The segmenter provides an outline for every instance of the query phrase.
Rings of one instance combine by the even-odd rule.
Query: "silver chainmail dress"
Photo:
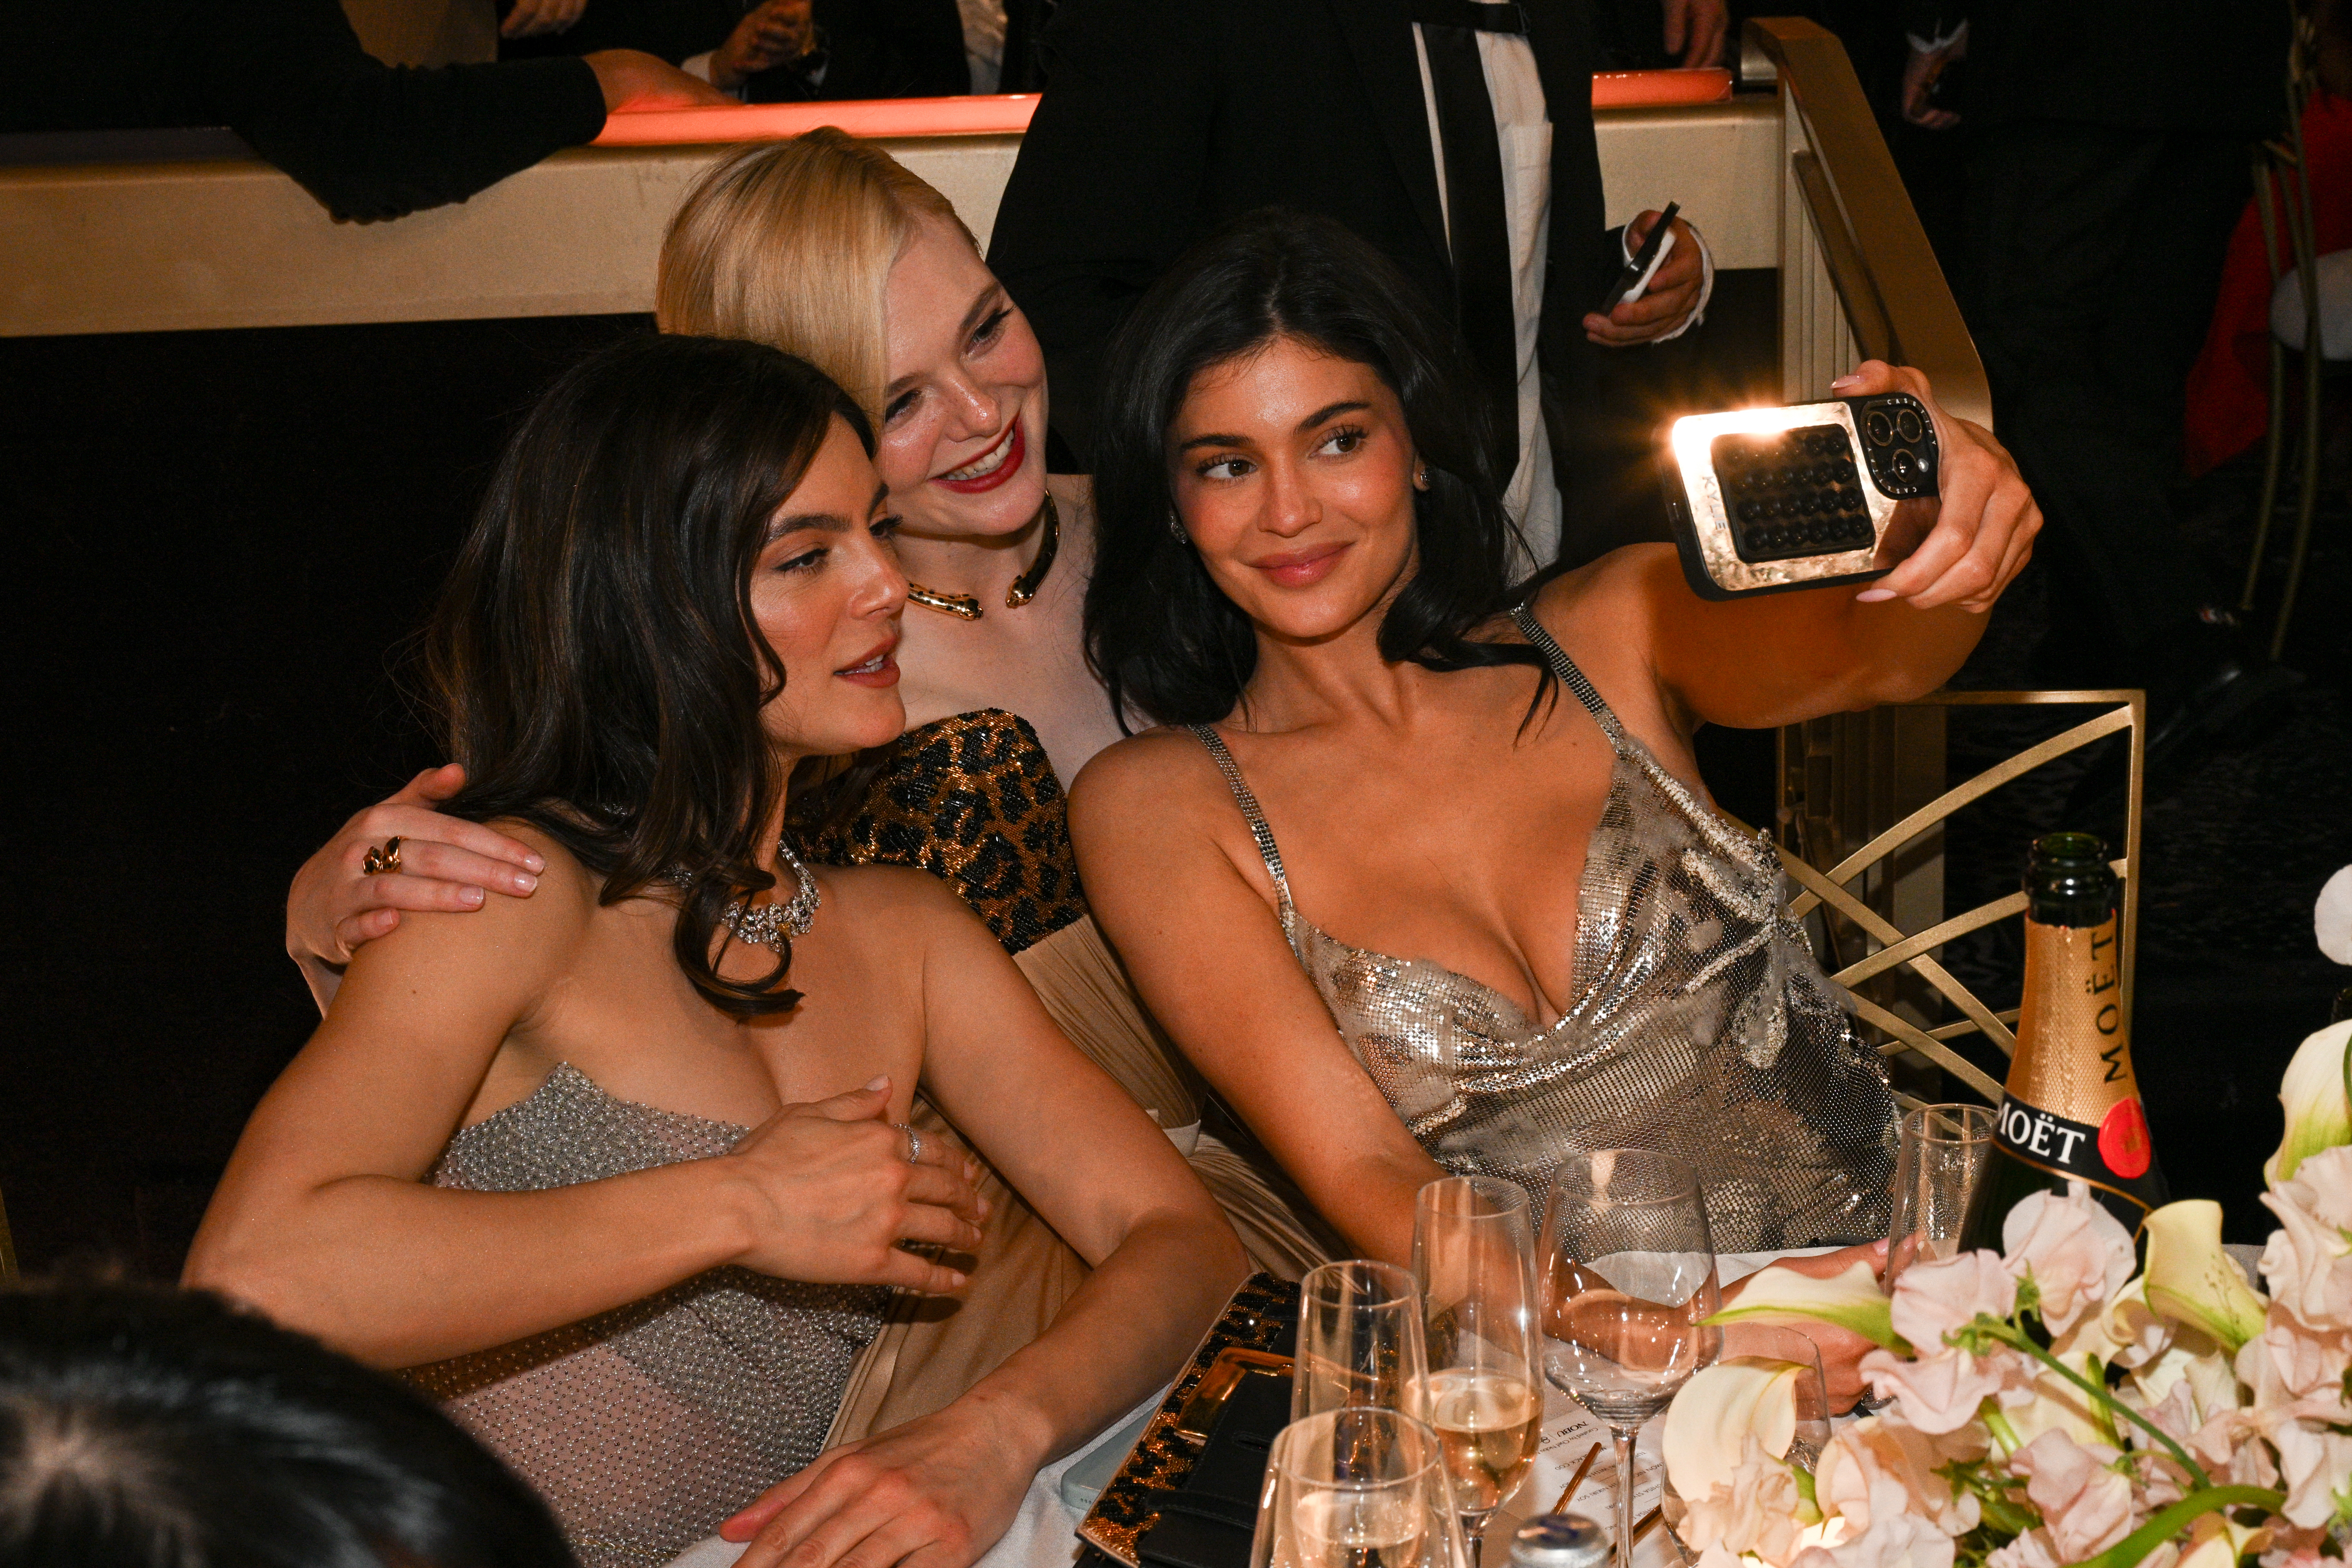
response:
[[[1251,828],[1277,892],[1282,929],[1354,1055],[1423,1149],[1451,1174],[1507,1176],[1528,1188],[1540,1210],[1556,1162],[1569,1148],[1643,1147],[1677,1155],[1701,1173],[1714,1243],[1725,1252],[1866,1240],[1886,1234],[1895,1108],[1883,1067],[1856,1037],[1838,988],[1822,974],[1800,925],[1787,917],[1782,870],[1768,837],[1745,833],[1706,806],[1631,735],[1549,633],[1522,609],[1513,618],[1602,729],[1615,754],[1610,793],[1590,843],[1579,896],[1573,995],[1559,1019],[1539,1029],[1511,998],[1436,964],[1354,948],[1327,935],[1296,911],[1272,830],[1222,739],[1207,726],[1192,729],[1218,763]]]
[[[667,1563],[818,1453],[857,1354],[877,1333],[887,1289],[793,1283],[730,1266],[708,1271],[637,1302],[511,1344],[417,1368],[407,1375],[548,1500],[585,1568],[646,1568]],[[457,1133],[430,1176],[438,1186],[494,1193],[549,1189],[729,1152],[749,1129],[614,1099],[570,1064],[559,1064],[532,1096]]]

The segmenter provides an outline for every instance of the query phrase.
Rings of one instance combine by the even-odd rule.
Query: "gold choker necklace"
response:
[[[1055,560],[1058,543],[1058,514],[1051,495],[1047,494],[1041,510],[1043,534],[1037,556],[1031,567],[1013,582],[1006,594],[1005,608],[1018,609],[1032,601]],[[967,621],[978,621],[985,612],[977,598],[971,595],[937,592],[909,580],[908,592],[910,602]]]

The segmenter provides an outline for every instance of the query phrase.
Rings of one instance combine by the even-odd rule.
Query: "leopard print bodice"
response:
[[[1068,830],[1064,789],[1030,723],[1005,710],[983,709],[950,716],[906,731],[882,775],[847,817],[810,838],[808,857],[830,864],[888,864],[919,868],[943,878],[982,918],[1008,953],[1018,954],[1087,914]]]

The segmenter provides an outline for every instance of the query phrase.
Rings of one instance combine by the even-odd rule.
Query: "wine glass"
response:
[[[1415,1413],[1437,1433],[1473,1563],[1477,1562],[1486,1524],[1531,1468],[1540,1442],[1543,1412],[1538,1324],[1540,1299],[1535,1278],[1530,1204],[1525,1190],[1507,1179],[1449,1176],[1425,1185],[1417,1195],[1413,1248],[1414,1275],[1422,1299],[1427,1374],[1419,1389]]]
[[[1293,1389],[1293,1421],[1352,1405],[1411,1412],[1415,1389],[1426,1371],[1420,1299],[1412,1273],[1391,1263],[1352,1259],[1318,1266],[1303,1278]]]
[[[1958,1250],[1973,1195],[1989,1166],[1995,1132],[1995,1113],[1988,1106],[1966,1103],[1923,1104],[1901,1118],[1887,1261],[1884,1278],[1890,1293],[1901,1270],[1912,1263],[1948,1259]]]
[[[1252,1549],[1251,1568],[1468,1568],[1438,1437],[1424,1424],[1398,1410],[1349,1406],[1312,1415],[1284,1428],[1271,1446]]]
[[[1723,1331],[1706,1322],[1720,1307],[1716,1262],[1696,1170],[1682,1161],[1645,1150],[1609,1149],[1568,1153],[1556,1171],[1544,1218],[1545,1373],[1551,1382],[1574,1397],[1612,1432],[1619,1472],[1615,1545],[1622,1568],[1632,1568],[1635,1437],[1643,1423],[1669,1404],[1685,1382],[1719,1354]]]

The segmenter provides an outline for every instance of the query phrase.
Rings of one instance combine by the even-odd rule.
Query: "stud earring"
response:
[[[1428,469],[1425,463],[1417,461],[1412,481],[1415,487],[1426,491],[1429,487]]]
[[[1171,508],[1168,515],[1167,523],[1171,534],[1179,544],[1189,547],[1192,542],[1175,511]]]

